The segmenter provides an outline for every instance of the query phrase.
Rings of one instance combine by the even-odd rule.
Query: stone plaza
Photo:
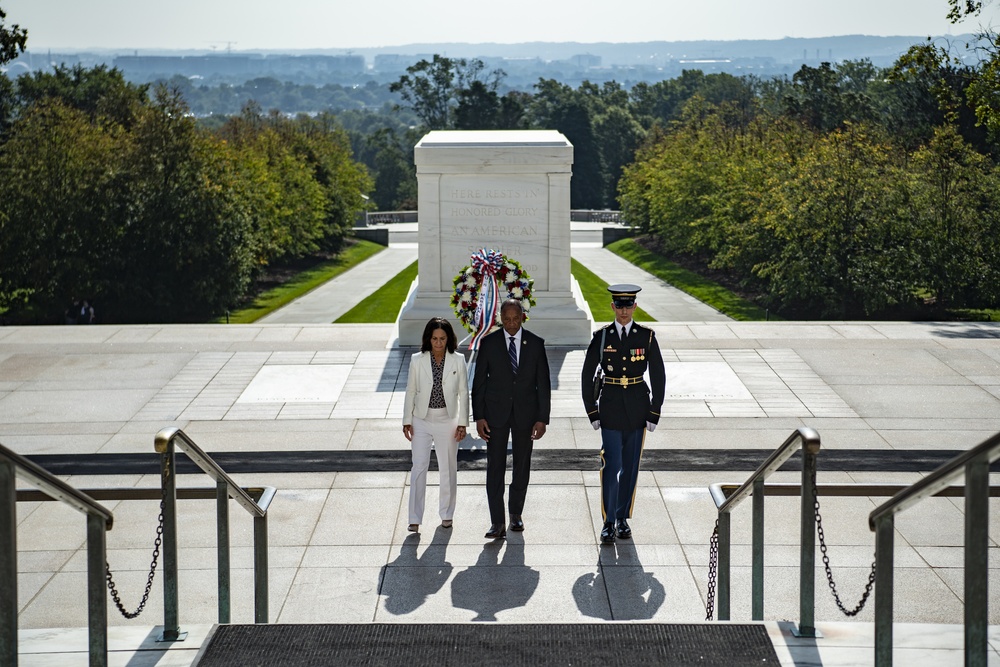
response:
[[[797,428],[808,425],[821,435],[820,483],[913,483],[927,471],[901,471],[910,457],[967,449],[1000,430],[1000,323],[734,322],[688,300],[650,276],[631,274],[622,278],[646,285],[639,302],[654,318],[668,373],[668,392],[660,427],[646,437],[646,452],[695,451],[716,466],[641,471],[631,541],[600,547],[598,436],[583,417],[580,387],[583,346],[550,346],[554,409],[548,433],[536,445],[537,458],[573,455],[589,463],[570,470],[540,464],[533,472],[524,517],[526,530],[499,544],[482,539],[488,520],[482,468],[460,465],[458,509],[451,532],[436,526],[436,474],[429,475],[428,511],[418,536],[406,532],[407,472],[396,469],[232,473],[240,484],[278,487],[269,515],[271,623],[509,623],[704,622],[710,539],[716,514],[707,486],[717,482],[743,482],[749,472],[724,469],[730,453],[755,449],[762,461]],[[75,488],[158,487],[156,474],[113,474],[116,457],[153,452],[153,436],[166,426],[180,427],[209,454],[254,454],[276,462],[311,451],[406,456],[400,418],[410,348],[399,346],[395,325],[275,324],[0,328],[0,443],[25,456],[74,455],[104,461],[102,473],[67,476]],[[963,504],[959,497],[928,500],[896,517],[896,665],[962,665]],[[26,502],[17,507],[21,665],[86,665],[85,519],[62,504]],[[765,569],[765,620],[783,665],[871,665],[872,603],[852,620],[837,611],[817,562],[816,617],[821,639],[795,639],[789,631],[798,620],[798,498],[769,499]],[[112,665],[190,665],[216,618],[214,503],[183,500],[180,511],[180,623],[188,638],[167,647],[154,641],[163,617],[163,586],[157,578],[144,615],[129,622],[109,608]],[[864,588],[875,547],[866,516],[884,497],[822,498],[825,531],[839,591],[852,604]],[[127,607],[138,600],[147,575],[158,510],[156,501],[108,501],[116,522],[107,536],[108,559]],[[252,623],[251,519],[234,505],[231,514],[234,577],[232,622]],[[750,620],[750,508],[734,514],[733,621]],[[996,500],[990,502],[990,662],[1000,664],[999,523]],[[900,468],[823,471],[823,451],[877,454]],[[609,279],[632,270],[594,243],[573,247],[582,262]],[[181,475],[179,486],[212,486],[205,475]],[[362,299],[367,286],[351,292],[332,289],[330,299]],[[471,437],[461,444],[464,454],[480,451],[482,443]],[[798,481],[798,472],[778,472],[775,481]]]

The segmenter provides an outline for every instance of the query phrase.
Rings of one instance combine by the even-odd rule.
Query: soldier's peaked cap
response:
[[[612,300],[616,306],[630,306],[634,304],[638,292],[641,291],[641,287],[634,284],[614,284],[608,286],[608,290],[611,294]]]

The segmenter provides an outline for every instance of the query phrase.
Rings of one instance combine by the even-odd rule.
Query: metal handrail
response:
[[[824,497],[858,497],[893,496],[909,487],[904,484],[831,483],[833,484],[818,484],[817,487]],[[764,484],[765,496],[795,497],[800,495],[802,486],[797,483],[789,483],[780,482]],[[740,486],[735,483],[712,483],[709,488],[713,498],[727,498]],[[936,497],[965,497],[965,485],[960,486],[946,486],[933,495]],[[1000,497],[1000,486],[989,486],[990,497]]]
[[[266,509],[262,508],[213,460],[185,433],[181,429],[172,427],[159,431],[154,438],[154,448],[157,453],[166,454],[174,441],[179,439],[183,443],[181,448],[190,459],[204,472],[211,477],[218,483],[223,482],[227,485],[227,492],[254,517],[263,517],[266,513]]]
[[[18,661],[17,646],[17,589],[16,510],[17,494],[15,477],[19,477],[54,499],[69,505],[87,516],[87,570],[89,650],[90,666],[95,667],[107,666],[107,600],[105,590],[106,552],[106,533],[113,527],[113,513],[85,494],[80,492],[31,461],[0,445],[0,590],[5,591],[4,602],[0,604],[0,664],[16,666]]]
[[[182,641],[187,633],[182,633],[179,625],[177,539],[176,483],[175,444],[179,446],[196,465],[216,482],[217,514],[218,598],[220,623],[229,623],[231,614],[230,593],[230,571],[228,498],[232,497],[254,517],[254,584],[255,595],[254,616],[255,623],[268,623],[268,567],[267,510],[275,492],[273,488],[267,487],[259,500],[255,501],[181,429],[172,427],[157,432],[154,441],[155,450],[161,454],[161,485],[163,493],[163,543],[164,629],[159,641]]]
[[[894,566],[894,518],[896,514],[933,495],[952,480],[965,474],[964,613],[965,643],[965,665],[986,667],[987,661],[988,598],[988,570],[989,466],[1000,457],[1000,432],[944,464],[927,476],[897,494],[869,514],[869,528],[876,533],[875,629],[875,666],[882,667],[892,666],[892,653]]]
[[[711,490],[718,509],[718,620],[730,620],[731,513],[747,496],[752,495],[752,620],[763,620],[764,526],[764,481],[777,470],[801,447],[803,455],[801,488],[806,488],[815,474],[817,456],[820,449],[820,437],[813,428],[800,427],[758,467],[752,475],[730,496]],[[815,517],[810,494],[801,495],[800,538],[800,623],[793,633],[801,637],[816,637],[815,618]]]

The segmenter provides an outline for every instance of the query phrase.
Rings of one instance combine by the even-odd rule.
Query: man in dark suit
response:
[[[639,286],[630,284],[609,285],[616,321],[595,332],[587,351],[582,372],[582,394],[587,415],[595,429],[601,429],[602,443],[602,514],[604,522],[601,534],[602,543],[609,544],[618,539],[631,539],[632,532],[627,520],[631,517],[640,462],[646,430],[652,432],[658,422],[665,391],[665,371],[659,347],[653,331],[634,322],[632,318]],[[599,367],[603,373],[604,379],[599,401],[595,401],[593,393],[594,379]],[[650,382],[648,387],[644,378],[647,368]]]
[[[508,436],[511,440],[513,472],[508,504],[511,530],[520,531],[524,529],[522,514],[529,478],[533,442],[544,435],[550,414],[551,393],[549,369],[543,339],[520,326],[526,318],[520,300],[508,299],[501,306],[502,329],[483,336],[476,359],[472,390],[473,415],[479,436],[487,443],[487,475],[486,488],[492,524],[484,537],[494,539],[506,538],[504,495]]]

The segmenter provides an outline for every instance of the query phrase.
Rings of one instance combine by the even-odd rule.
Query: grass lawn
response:
[[[321,262],[310,268],[297,274],[290,280],[279,286],[261,293],[251,305],[229,313],[229,323],[252,323],[358,264],[384,249],[381,245],[366,240],[358,239],[342,251],[336,258]],[[214,322],[226,322],[226,317],[221,317]]]
[[[611,307],[611,295],[607,290],[608,284],[599,277],[576,260],[571,258],[571,272],[580,285],[585,300],[596,322],[614,320],[614,312]],[[639,306],[632,315],[637,322],[648,322],[655,320]]]
[[[371,295],[338,318],[334,323],[394,323],[413,281],[417,277],[418,265],[415,261],[384,284]]]
[[[960,321],[987,321],[1000,321],[1000,309],[973,309],[957,309],[949,310],[948,314],[953,316]]]
[[[685,292],[736,320],[749,321],[777,320],[784,319],[773,315],[769,317],[767,311],[738,296],[725,287],[692,272],[641,246],[634,239],[622,239],[607,246],[610,251],[652,274],[671,285]]]

